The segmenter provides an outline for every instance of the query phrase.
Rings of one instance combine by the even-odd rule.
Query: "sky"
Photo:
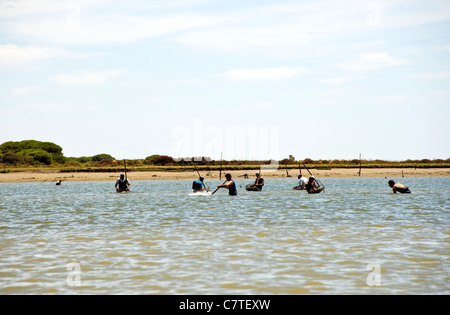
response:
[[[66,157],[78,157],[107,153],[118,159],[140,159],[154,154],[169,155],[175,158],[206,156],[215,159],[282,159],[292,155],[297,159],[353,159],[357,158],[393,160],[450,158],[450,2],[446,0],[417,1],[413,0],[366,1],[358,0],[276,0],[173,0],[169,1],[137,0],[0,0],[0,142],[28,140],[51,141],[61,146]]]

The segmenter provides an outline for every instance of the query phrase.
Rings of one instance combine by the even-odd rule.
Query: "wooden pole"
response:
[[[220,179],[219,177],[220,181],[222,179],[221,175],[222,177],[222,170],[223,156],[223,152],[221,153],[221,157],[220,172]]]
[[[359,158],[360,165],[359,170],[359,176],[361,176],[361,155],[360,153]]]
[[[221,188],[217,188],[212,194],[213,195]],[[224,185],[227,181],[226,179],[225,183],[224,181],[222,185],[220,185],[220,186]]]
[[[255,185],[257,185],[259,181],[260,177],[261,179],[262,173],[262,166],[261,164],[257,179],[256,180]]]
[[[320,186],[320,185],[324,187],[324,188],[326,187],[322,184],[324,183],[322,183],[314,177],[314,181]],[[313,175],[310,171],[306,166],[304,163],[302,163],[304,167],[308,172],[312,177]]]

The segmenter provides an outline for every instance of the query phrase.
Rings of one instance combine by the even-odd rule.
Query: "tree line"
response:
[[[16,142],[12,141],[6,142],[0,145],[0,162],[5,166],[48,166],[79,167],[119,167],[123,165],[123,162],[117,160],[109,154],[103,153],[92,156],[72,157],[65,157],[61,146],[51,142],[43,142],[35,140],[25,140]],[[212,167],[222,165],[240,167],[251,166],[263,164],[270,164],[272,161],[241,160],[223,161],[213,160],[208,157],[196,157],[179,159],[164,155],[155,154],[142,159],[127,160],[128,164],[133,167],[158,166],[190,166],[199,165],[208,167]],[[425,166],[430,165],[442,165],[448,167],[450,163],[450,159],[426,159],[399,161],[395,162],[380,160],[361,160],[357,159],[347,160],[315,160],[308,158],[300,161],[292,159],[284,159],[279,161],[280,167],[297,165],[301,162],[310,165],[329,167],[349,167],[381,165],[400,163],[404,164],[419,165]]]
[[[101,154],[90,157],[70,158],[64,156],[62,147],[52,142],[43,142],[35,140],[25,140],[16,142],[10,141],[4,143],[0,145],[0,162],[7,165],[13,166],[34,165],[32,166],[55,165],[59,165],[64,164],[72,160],[82,163],[91,162],[99,162],[103,160],[109,159],[113,160],[114,158],[107,154]]]

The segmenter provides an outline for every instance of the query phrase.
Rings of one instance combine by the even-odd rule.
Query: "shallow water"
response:
[[[239,196],[231,197],[222,189],[213,196],[191,196],[191,181],[132,181],[132,193],[120,194],[114,193],[114,182],[64,182],[61,187],[50,183],[28,183],[0,184],[0,294],[449,294],[450,266],[449,262],[450,178],[406,178],[398,180],[411,188],[412,195],[393,194],[383,178],[326,178],[321,181],[327,186],[325,193],[312,195],[291,189],[296,183],[296,179],[267,179],[264,192],[246,192],[244,186],[251,181],[238,180]],[[221,182],[208,180],[211,187]]]

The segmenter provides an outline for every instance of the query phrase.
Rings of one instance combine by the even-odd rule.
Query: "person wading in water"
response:
[[[391,180],[389,180],[388,185],[392,188],[394,193],[398,192],[401,193],[411,193],[411,192],[408,187],[400,183],[395,183],[395,181]]]
[[[192,185],[193,193],[203,192],[207,190],[204,183],[204,177],[200,176],[199,179],[194,181]]]
[[[228,174],[225,175],[226,181],[224,184],[217,186],[217,187],[216,191],[213,192],[213,195],[218,189],[222,188],[225,188],[229,190],[229,195],[234,196],[238,195],[236,183],[232,179],[232,175],[228,173]]]
[[[116,182],[115,186],[116,190],[118,193],[123,192],[128,192],[131,186],[131,185],[127,178],[126,179],[124,174],[121,174],[119,178]]]
[[[262,191],[264,184],[264,180],[260,174],[261,173],[256,173],[256,178],[254,184],[247,185],[246,188],[249,191]]]
[[[314,193],[319,193],[323,191],[324,189],[324,187],[320,187],[316,180],[312,175],[311,178],[310,176],[308,182],[305,186],[306,191],[311,194]]]

